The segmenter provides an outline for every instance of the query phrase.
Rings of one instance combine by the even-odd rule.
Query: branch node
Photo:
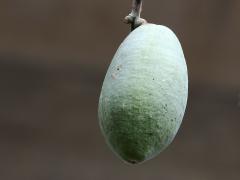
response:
[[[127,24],[131,24],[131,29],[132,31],[138,27],[142,25],[147,23],[148,22],[144,19],[140,18],[140,16],[142,9],[142,0],[133,0],[132,9],[131,13],[127,16],[124,18],[124,22]]]

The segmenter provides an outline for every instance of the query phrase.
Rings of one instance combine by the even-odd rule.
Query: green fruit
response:
[[[159,25],[147,24],[141,26],[129,34],[129,35],[120,46],[113,59],[107,72],[103,85],[99,101],[99,107],[98,111],[101,129],[106,140],[113,151],[123,160],[130,163],[139,163],[152,158],[158,154],[170,144],[174,138],[182,121],[186,106],[188,90],[188,79],[186,63],[180,43],[174,33],[169,28]]]

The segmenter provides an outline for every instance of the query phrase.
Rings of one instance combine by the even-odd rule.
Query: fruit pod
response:
[[[174,138],[179,128],[183,118],[186,106],[188,93],[188,81],[187,68],[182,48],[179,41],[173,32],[168,28],[164,26],[152,24],[145,24],[131,32],[119,47],[109,67],[103,83],[99,101],[98,111],[100,128],[110,148],[122,159],[126,162],[134,164],[153,158],[169,145]]]

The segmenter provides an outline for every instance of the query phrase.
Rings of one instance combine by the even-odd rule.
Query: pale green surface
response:
[[[131,163],[138,163],[154,157],[170,144],[177,132],[181,123],[185,110],[187,100],[188,86],[187,68],[181,46],[175,34],[169,29],[163,26],[151,24],[146,24],[133,31],[124,41],[120,46],[115,55],[107,72],[103,85],[99,103],[99,114],[100,126],[107,142],[115,153],[124,160]]]

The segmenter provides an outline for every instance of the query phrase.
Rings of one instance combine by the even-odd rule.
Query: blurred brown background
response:
[[[129,32],[129,27],[122,23],[122,19],[130,12],[131,0],[114,1],[110,0],[101,1],[97,0],[0,0],[0,180],[96,180],[130,180],[134,179],[143,180],[155,180],[159,179],[170,180],[240,180],[240,51],[239,46],[240,18],[240,0],[167,0],[155,1],[145,0],[143,15],[148,21],[168,26],[175,31],[181,41],[188,64],[190,82],[188,108],[182,126],[174,142],[160,156],[139,166],[129,166],[120,161],[109,149],[105,143],[98,126],[97,111],[98,98],[104,76],[112,57],[120,43]]]

